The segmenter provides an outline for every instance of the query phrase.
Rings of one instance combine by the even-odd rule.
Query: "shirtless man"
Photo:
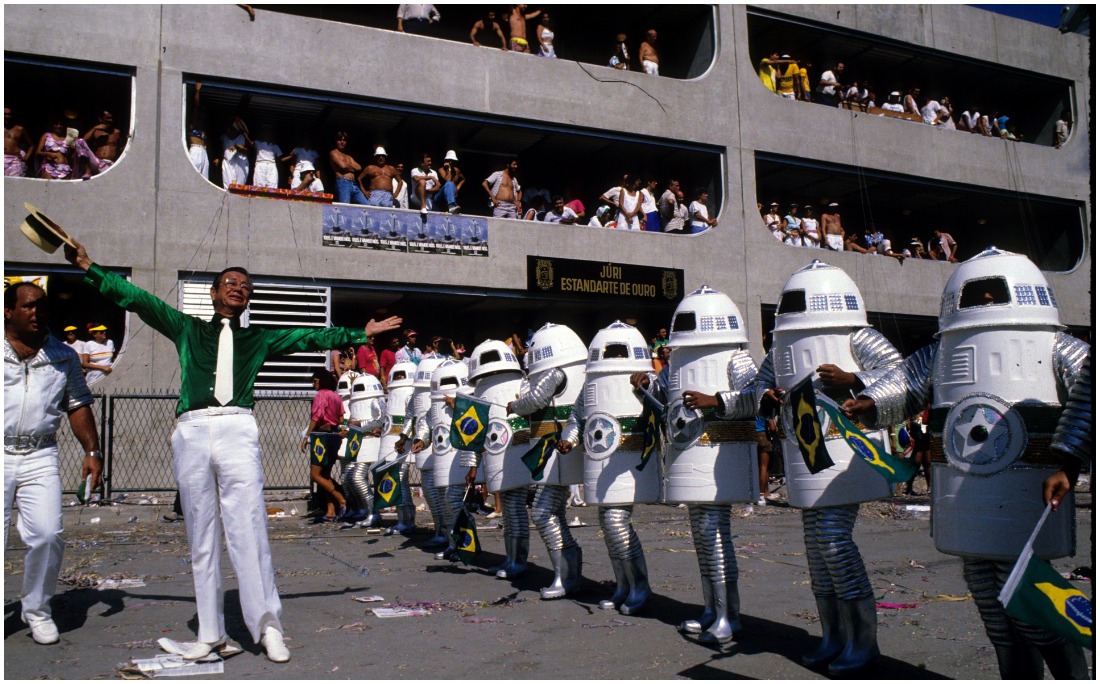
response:
[[[400,192],[403,183],[396,168],[387,163],[387,154],[384,148],[380,146],[375,150],[373,163],[365,167],[357,176],[359,186],[366,194],[368,206],[392,208],[394,204],[394,192]],[[368,179],[369,187],[363,187],[363,181],[364,177]]]
[[[121,132],[113,123],[113,115],[105,109],[98,117],[98,123],[90,129],[82,136],[95,155],[100,161],[103,170],[118,160],[120,154]]]
[[[482,186],[489,195],[490,203],[493,208],[493,218],[517,218],[521,210],[522,192],[516,174],[518,167],[518,160],[512,159],[503,170],[495,172],[483,181]]]
[[[530,53],[529,43],[526,38],[526,21],[540,16],[542,12],[538,11],[527,12],[527,4],[521,4],[519,5],[513,5],[508,18],[510,30],[511,44],[512,51],[526,53]]]
[[[474,23],[471,29],[469,36],[471,41],[474,46],[480,46],[483,44],[477,39],[483,32],[489,34],[495,33],[499,38],[501,42],[501,49],[506,51],[508,50],[507,43],[499,24],[496,20],[496,12],[491,9],[487,11],[485,16]]]
[[[838,203],[829,203],[828,209],[821,214],[821,223],[824,230],[825,241],[824,248],[836,251],[844,251],[845,247],[844,235],[844,231],[841,220]]]
[[[368,205],[369,201],[360,188],[357,182],[357,176],[362,171],[362,167],[355,159],[345,152],[348,141],[348,134],[342,130],[335,134],[335,147],[329,153],[330,164],[336,179],[336,202]]]
[[[11,108],[4,107],[5,127],[4,150],[4,176],[26,176],[26,163],[35,145],[26,130],[22,125],[15,124]]]
[[[648,75],[658,76],[659,61],[657,53],[655,49],[655,44],[657,40],[657,33],[655,29],[649,29],[639,49],[639,56],[643,69]]]

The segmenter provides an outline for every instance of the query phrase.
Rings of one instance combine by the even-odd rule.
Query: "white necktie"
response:
[[[215,376],[214,397],[222,406],[227,404],[233,399],[233,343],[232,332],[229,318],[221,318],[222,329],[219,335]]]

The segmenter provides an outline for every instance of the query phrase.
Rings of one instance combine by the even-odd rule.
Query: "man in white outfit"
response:
[[[6,547],[13,505],[19,503],[18,531],[27,548],[22,581],[22,619],[30,626],[32,637],[39,644],[52,644],[60,639],[49,605],[56,587],[63,556],[61,487],[56,433],[62,417],[66,413],[73,432],[85,452],[80,479],[92,478],[92,491],[101,484],[102,458],[91,404],[93,399],[84,381],[80,361],[70,348],[48,334],[47,293],[39,286],[25,282],[14,284],[5,290],[4,493],[4,543]]]

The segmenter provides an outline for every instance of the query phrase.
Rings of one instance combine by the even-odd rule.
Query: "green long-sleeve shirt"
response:
[[[209,321],[182,313],[158,298],[96,264],[92,264],[84,281],[98,289],[105,298],[135,313],[146,323],[173,341],[179,354],[181,373],[180,397],[177,407],[177,415],[188,411],[222,405],[213,397],[218,344],[222,315],[216,314]],[[234,386],[233,399],[225,405],[248,408],[254,407],[254,384],[262,365],[268,358],[294,352],[324,350],[365,343],[366,335],[364,329],[332,328],[296,328],[274,329],[254,326],[242,329],[239,318],[232,318]]]

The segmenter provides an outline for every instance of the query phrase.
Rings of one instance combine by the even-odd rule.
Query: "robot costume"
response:
[[[452,410],[445,402],[446,397],[453,398],[456,394],[469,392],[467,366],[462,360],[446,359],[432,371],[429,416],[429,423],[431,432],[432,468],[435,488],[444,499],[443,531],[448,535],[448,544],[446,549],[436,554],[436,560],[455,560],[457,551],[450,536],[459,512],[463,505],[467,487],[465,475],[471,465],[477,464],[471,453],[457,450],[450,442]]]
[[[398,459],[403,459],[400,474],[401,499],[403,503],[397,507],[397,524],[386,531],[386,535],[399,534],[410,534],[415,528],[415,508],[409,484],[409,473],[411,466],[411,458],[406,451],[397,452],[396,445],[402,434],[405,427],[405,418],[409,413],[412,395],[415,390],[413,384],[417,365],[409,361],[395,364],[390,371],[387,384],[388,390],[386,403],[387,419],[380,442],[380,468]]]
[[[570,415],[582,388],[587,348],[574,331],[563,325],[547,323],[534,334],[526,357],[529,379],[528,387],[511,403],[514,414],[530,417],[530,431],[518,431],[512,441],[518,445],[555,432]],[[570,484],[581,484],[584,478],[583,457],[580,453],[564,455],[555,450],[546,463],[543,481],[533,483],[542,485],[537,491],[531,509],[531,516],[548,551],[555,573],[551,586],[540,589],[542,599],[558,599],[580,589],[582,554],[565,521],[565,506]]]
[[[747,338],[742,316],[730,297],[705,285],[685,297],[674,312],[669,343],[672,353],[669,366],[651,384],[658,399],[666,402],[665,423],[667,439],[662,482],[664,502],[688,504],[693,543],[697,552],[705,610],[698,620],[688,620],[680,625],[680,631],[700,635],[700,641],[709,644],[726,643],[741,631],[738,571],[731,533],[731,503],[757,501],[758,495],[756,440],[753,416],[755,408],[750,390],[757,368],[746,348]],[[720,396],[719,410],[688,409],[682,395],[689,390]]]
[[[520,460],[530,445],[525,445],[518,448],[512,444],[512,438],[516,431],[530,429],[528,419],[506,412],[505,406],[518,395],[524,380],[524,375],[518,359],[504,342],[497,340],[486,340],[473,349],[470,358],[470,382],[474,387],[474,396],[492,403],[489,409],[485,450],[480,459],[488,492],[500,492],[501,498],[506,560],[502,565],[490,569],[500,580],[517,577],[526,571],[530,543],[529,524],[526,503],[531,473]]]
[[[433,353],[423,357],[417,365],[414,381],[414,392],[409,403],[409,413],[406,417],[402,435],[408,440],[421,441],[425,447],[414,454],[414,462],[421,474],[421,489],[434,523],[434,535],[424,546],[431,548],[447,545],[450,531],[444,527],[445,504],[440,490],[436,487],[432,462],[433,455],[429,414],[431,403],[431,379],[433,371],[446,359],[441,355]]]
[[[360,528],[376,526],[381,517],[373,511],[373,490],[368,478],[372,464],[378,460],[381,440],[369,433],[382,429],[386,421],[386,400],[381,383],[374,375],[361,374],[353,379],[350,397],[348,401],[349,418],[367,432],[354,461],[345,462],[344,488],[348,496],[349,511],[354,511],[348,518],[358,520]]]
[[[562,441],[577,445],[582,441],[585,453],[585,498],[587,503],[600,506],[599,517],[616,582],[616,589],[610,598],[600,602],[600,609],[617,609],[624,615],[637,614],[652,595],[643,548],[631,522],[634,503],[657,503],[660,497],[660,466],[658,445],[652,445],[652,456],[643,463],[642,456],[646,443],[642,399],[629,382],[632,373],[652,371],[651,353],[642,334],[632,326],[618,321],[597,333],[590,345],[584,387],[562,434]]]
[[[1050,450],[1067,396],[1078,377],[1090,346],[1062,332],[1056,299],[1042,272],[1027,257],[991,247],[958,266],[946,285],[941,302],[938,341],[918,351],[901,366],[859,394],[876,404],[868,417],[879,426],[912,414],[931,401],[932,459],[932,532],[938,551],[963,557],[964,576],[994,647],[1002,678],[1043,678],[1043,660],[1056,678],[1088,676],[1083,650],[1046,631],[1023,624],[1007,615],[997,596],[1044,509],[1041,495],[1043,480],[1060,469],[1062,459]],[[1035,556],[1047,560],[1075,554],[1075,521],[1072,489],[1058,509],[1050,514],[1034,545]],[[1066,421],[1066,438],[1080,418],[1078,403]]]
[[[860,503],[890,496],[890,484],[852,451],[835,428],[826,429],[825,446],[834,465],[813,475],[808,469],[795,442],[790,406],[786,403],[781,410],[784,432],[783,451],[790,505],[801,508],[811,585],[822,625],[822,642],[816,650],[802,657],[807,667],[828,666],[829,673],[835,676],[856,672],[878,655],[876,601],[864,564],[852,535]],[[869,385],[902,362],[900,354],[882,335],[869,326],[863,299],[856,284],[843,270],[815,260],[789,277],[780,296],[771,352],[762,365],[755,384],[757,399],[770,388],[791,389],[823,364],[832,364],[856,376],[855,390]],[[815,390],[832,395],[840,404],[849,396],[847,387],[824,387],[820,378],[813,379]],[[884,444],[890,444],[884,431],[870,434]]]

